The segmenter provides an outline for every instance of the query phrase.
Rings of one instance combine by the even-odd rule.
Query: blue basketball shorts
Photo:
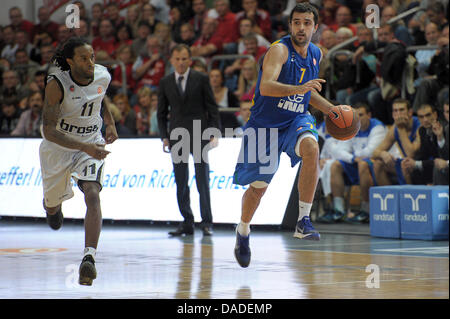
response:
[[[244,132],[240,151],[234,174],[234,183],[240,185],[247,185],[255,181],[262,181],[269,184],[278,168],[281,153],[284,152],[290,157],[292,168],[302,160],[296,153],[295,148],[298,139],[303,133],[310,132],[318,142],[318,136],[315,118],[309,114],[301,114],[296,117],[287,128],[280,129],[259,127],[250,121],[243,128]]]
[[[359,185],[359,179],[358,164],[356,163],[348,163],[341,160],[339,160],[343,168],[344,174],[344,179],[345,185]]]

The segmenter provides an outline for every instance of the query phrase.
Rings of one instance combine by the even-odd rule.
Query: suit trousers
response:
[[[173,162],[174,174],[175,180],[177,187],[177,200],[180,212],[184,219],[184,224],[189,225],[194,225],[194,218],[190,203],[189,171],[189,158],[178,163]],[[196,186],[199,193],[201,218],[202,218],[202,227],[211,227],[213,223],[210,200],[209,175],[209,164],[202,159],[194,162]]]

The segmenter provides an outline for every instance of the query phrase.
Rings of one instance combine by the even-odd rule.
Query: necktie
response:
[[[177,84],[180,94],[183,95],[184,93],[184,91],[182,86],[182,82],[184,78],[185,77],[181,76],[178,78],[178,82]]]

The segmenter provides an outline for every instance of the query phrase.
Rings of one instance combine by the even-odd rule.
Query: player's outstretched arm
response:
[[[83,151],[97,159],[104,159],[109,152],[104,149],[104,147],[93,144],[87,144],[76,140],[56,130],[61,107],[60,102],[63,93],[55,80],[49,82],[46,87],[44,104],[42,116],[43,116],[43,133],[45,138],[50,141],[64,147],[72,149],[76,149]]]
[[[321,83],[326,81],[322,79],[314,79],[302,85],[290,85],[281,83],[277,81],[283,65],[286,61],[288,57],[288,48],[282,44],[275,44],[269,49],[264,58],[263,66],[263,70],[260,87],[261,96],[282,97],[298,94],[304,94],[308,92],[320,91],[322,87]]]

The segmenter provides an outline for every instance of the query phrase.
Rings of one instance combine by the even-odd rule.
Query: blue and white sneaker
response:
[[[314,240],[320,240],[320,235],[318,231],[312,226],[310,218],[308,216],[304,216],[299,222],[298,220],[295,230],[294,237],[301,238],[299,239]]]
[[[244,268],[248,267],[251,257],[251,253],[249,245],[249,234],[248,236],[244,236],[240,235],[238,231],[236,229],[236,241],[235,250],[234,248],[235,257],[240,266]]]

